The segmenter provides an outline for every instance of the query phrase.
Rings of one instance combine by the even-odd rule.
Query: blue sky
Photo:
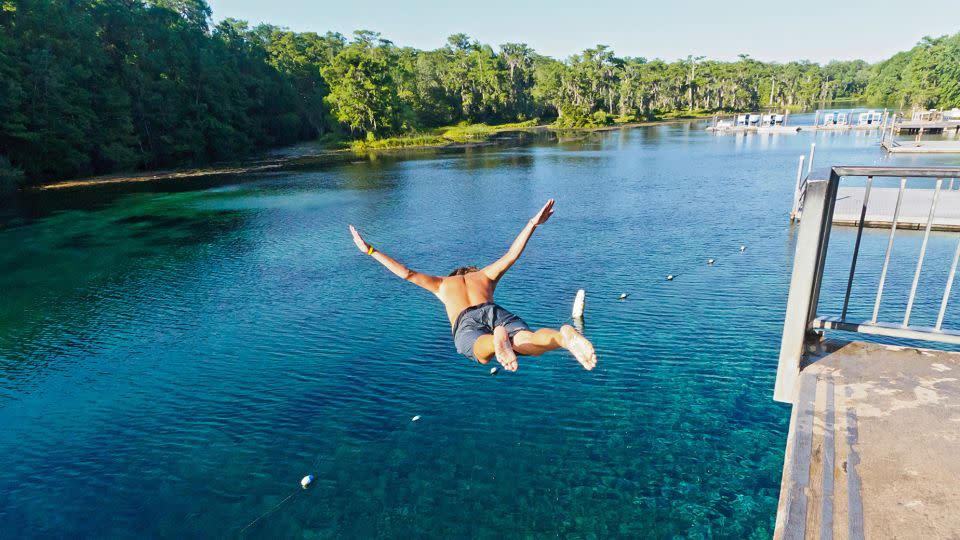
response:
[[[750,0],[601,0],[573,2],[563,0],[403,1],[358,0],[340,1],[312,0],[209,0],[216,20],[231,17],[254,22],[268,22],[299,31],[338,31],[348,36],[358,28],[378,31],[397,44],[432,49],[443,45],[448,35],[462,31],[485,43],[525,42],[542,54],[563,58],[599,43],[611,45],[619,56],[641,56],[671,60],[694,54],[716,59],[732,59],[742,52],[762,60],[784,61],[803,58],[823,63],[832,59],[862,58],[872,62],[911,47],[925,35],[951,34],[960,31],[960,0],[805,0],[786,2]]]

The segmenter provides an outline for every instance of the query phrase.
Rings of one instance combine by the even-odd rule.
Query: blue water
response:
[[[918,158],[885,160],[873,134],[713,136],[692,121],[521,145],[374,158],[324,168],[194,183],[167,183],[56,192],[8,207],[0,240],[0,537],[222,537],[385,538],[533,537],[766,538],[772,534],[790,408],[771,399],[794,245],[789,213],[798,156],[817,141],[817,164],[932,163]],[[376,247],[423,272],[444,274],[457,265],[489,263],[503,253],[526,219],[549,197],[557,198],[555,217],[540,229],[498,290],[498,300],[537,327],[564,323],[577,288],[587,289],[586,334],[598,348],[599,366],[588,373],[563,351],[521,361],[519,372],[497,374],[456,355],[441,305],[428,294],[397,279],[353,248],[345,225],[355,223]],[[887,236],[868,231],[861,265],[867,282],[876,274]],[[934,234],[929,265],[934,283],[946,272],[940,250],[955,237]],[[851,231],[837,231],[832,242],[840,254],[852,244]],[[923,292],[917,310],[921,321],[938,298]],[[905,233],[897,249],[915,252],[918,235]],[[873,304],[866,284],[854,302],[856,311]],[[909,283],[911,269],[891,271],[890,284]],[[825,284],[824,303],[836,302],[839,287]],[[317,477],[309,491],[298,488],[305,474]],[[839,263],[827,273],[844,275]]]

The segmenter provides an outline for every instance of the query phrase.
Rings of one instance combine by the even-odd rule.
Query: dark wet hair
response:
[[[476,266],[462,266],[464,267],[459,267],[453,270],[448,276],[457,276],[464,275],[470,273],[480,271]]]

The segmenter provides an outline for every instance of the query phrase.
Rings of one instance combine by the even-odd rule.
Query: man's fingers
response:
[[[361,251],[365,251],[369,248],[366,243],[361,236],[357,230],[352,225],[348,225],[353,238],[355,244]]]

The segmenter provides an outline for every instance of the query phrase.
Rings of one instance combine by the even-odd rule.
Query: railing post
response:
[[[816,319],[821,286],[825,269],[826,253],[832,226],[834,209],[839,183],[839,176],[832,168],[826,196],[826,200],[823,212],[823,219],[825,224],[821,232],[820,248],[809,311],[808,318],[808,328],[815,317]]]
[[[791,221],[794,221],[799,218],[800,206],[800,201],[803,187],[802,184],[803,167],[805,156],[801,155],[799,159],[798,170],[797,170],[795,190],[793,204],[790,216]]]
[[[807,180],[804,197],[804,218],[800,224],[789,293],[773,400],[790,403],[794,400],[794,388],[799,375],[800,364],[811,322],[811,314],[815,312],[819,287],[817,282],[821,275],[829,238],[829,230],[832,223],[836,191],[840,178],[833,172],[829,180]]]
[[[813,166],[815,153],[816,143],[811,143],[809,158],[807,166],[807,172],[808,176],[811,174]]]

